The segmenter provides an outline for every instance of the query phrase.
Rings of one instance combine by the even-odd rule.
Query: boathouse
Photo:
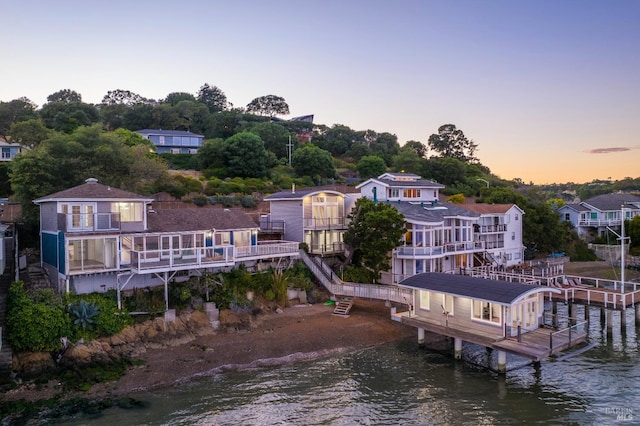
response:
[[[586,322],[561,321],[544,311],[544,296],[561,292],[556,288],[444,273],[429,272],[415,275],[402,281],[399,286],[413,290],[413,301],[408,301],[409,311],[392,314],[392,319],[417,328],[419,344],[424,342],[425,330],[453,338],[456,359],[461,357],[463,341],[481,345],[498,351],[498,371],[506,371],[506,352],[529,358],[536,362],[586,340],[587,332]],[[567,326],[563,330],[558,327],[562,322]]]

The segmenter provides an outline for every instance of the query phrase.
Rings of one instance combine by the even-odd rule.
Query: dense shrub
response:
[[[92,333],[86,337],[92,338],[108,336],[115,334],[123,330],[127,326],[133,323],[131,315],[125,310],[119,310],[117,306],[117,296],[115,290],[111,290],[105,293],[95,293],[69,296],[70,303],[82,301],[95,305],[98,309],[98,313],[95,319],[96,323]]]
[[[18,281],[11,284],[8,295],[7,308],[8,339],[12,348],[17,351],[57,351],[61,346],[60,338],[71,334],[71,323],[69,317],[61,303],[51,304],[51,302],[37,301],[32,300],[25,289],[22,281]]]

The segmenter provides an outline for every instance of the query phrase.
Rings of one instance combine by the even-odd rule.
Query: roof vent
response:
[[[94,178],[89,178],[85,180],[85,183],[92,184],[94,184],[98,182],[98,179]]]

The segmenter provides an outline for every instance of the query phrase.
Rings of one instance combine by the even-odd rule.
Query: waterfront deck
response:
[[[409,315],[409,311],[400,313],[392,313],[392,319],[406,325],[426,330],[431,332],[483,346],[488,348],[497,349],[527,358],[533,361],[539,361],[550,356],[556,355],[561,352],[586,341],[587,335],[586,322],[581,322],[563,329],[557,329],[545,326],[532,331],[522,332],[519,340],[517,336],[505,338],[496,334],[491,334],[476,330],[463,329],[448,325],[446,321],[441,323]]]
[[[569,283],[556,285],[555,287],[561,290],[563,294],[554,294],[552,300],[557,301],[570,302],[579,304],[597,306],[615,310],[624,310],[634,306],[640,302],[640,290],[636,283],[628,283],[629,289],[622,292],[617,288],[597,287],[592,285],[576,283],[572,281]]]

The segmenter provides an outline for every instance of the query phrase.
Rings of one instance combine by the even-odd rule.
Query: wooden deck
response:
[[[501,350],[536,361],[555,355],[587,340],[587,331],[584,322],[570,328],[560,330],[546,327],[542,327],[535,330],[521,333],[519,342],[517,337],[505,338],[497,334],[491,334],[479,331],[459,328],[413,316],[409,316],[409,312],[392,314],[392,319],[413,327],[420,328],[432,332],[490,348]]]
[[[618,289],[595,287],[588,285],[572,283],[559,285],[555,287],[561,290],[563,294],[554,294],[551,300],[603,307],[616,310],[624,310],[633,306],[640,302],[640,290],[634,285],[631,291],[622,292]]]

